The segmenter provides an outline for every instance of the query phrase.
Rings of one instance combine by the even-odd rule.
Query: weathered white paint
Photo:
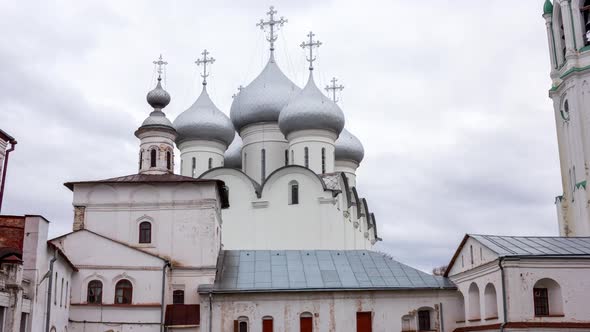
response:
[[[224,154],[227,149],[226,145],[220,142],[215,141],[193,140],[181,142],[178,146],[181,152],[181,175],[191,177],[198,177],[203,173],[212,168],[223,167],[224,163]]]
[[[338,135],[332,131],[326,130],[302,130],[291,133],[287,138],[289,142],[289,149],[294,157],[290,164],[293,164],[307,167],[317,174],[329,173],[334,172],[334,164],[335,160],[334,153],[334,145]],[[324,151],[324,158],[322,159],[322,151]],[[324,163],[324,167],[322,167],[322,160]]]
[[[276,122],[264,122],[246,126],[240,132],[240,136],[243,140],[242,153],[242,167],[244,172],[250,177],[259,183],[263,182],[262,173],[262,152],[264,149],[265,169],[265,176],[269,176],[274,171],[286,165],[285,158],[285,153],[289,148],[288,143],[284,136],[281,132]]]

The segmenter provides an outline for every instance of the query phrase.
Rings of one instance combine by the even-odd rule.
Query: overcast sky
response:
[[[277,59],[284,72],[301,87],[306,79],[305,55],[299,45],[311,29],[323,43],[315,65],[318,85],[323,86],[335,75],[345,85],[340,104],[346,115],[346,127],[362,140],[367,154],[358,172],[358,190],[375,213],[383,241],[376,248],[425,271],[448,262],[465,233],[528,235],[558,235],[554,198],[562,192],[553,111],[547,92],[550,87],[548,54],[544,22],[541,16],[542,0],[496,1],[341,1],[98,1],[0,1],[0,30],[5,32],[0,40],[0,127],[20,142],[11,154],[3,214],[40,214],[52,221],[51,237],[70,231],[73,218],[72,193],[61,184],[68,181],[105,178],[136,173],[138,141],[133,133],[150,111],[144,97],[154,84],[153,60],[162,52],[169,63],[165,85],[173,100],[165,110],[171,120],[193,103],[200,90],[200,78],[194,62],[204,47],[217,59],[207,85],[214,102],[227,114],[237,86],[248,84],[261,70],[268,55],[263,33],[254,25],[272,5],[288,20],[277,43]]]

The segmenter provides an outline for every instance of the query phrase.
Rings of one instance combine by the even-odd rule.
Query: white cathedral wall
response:
[[[340,200],[341,198],[332,196],[332,191],[325,191],[317,177],[306,169],[293,167],[280,170],[267,180],[264,186],[261,198],[257,198],[253,185],[243,174],[231,169],[215,170],[205,176],[209,178],[224,180],[229,190],[230,208],[222,210],[223,226],[222,242],[225,249],[357,249],[367,249],[371,247],[369,240],[364,238],[361,229],[353,229],[353,220],[347,221],[343,209],[345,205]],[[289,184],[295,180],[299,185],[299,205],[289,205]]]
[[[241,317],[248,317],[250,331],[262,331],[262,318],[266,316],[272,317],[275,331],[298,331],[300,324],[300,315],[307,312],[313,314],[313,321],[314,331],[326,331],[351,332],[356,331],[356,312],[372,312],[372,331],[402,331],[402,317],[409,314],[412,318],[413,330],[417,330],[416,313],[418,309],[432,309],[431,320],[437,327],[440,323],[439,315],[441,304],[444,318],[444,331],[452,331],[456,325],[458,300],[456,291],[429,290],[399,291],[318,292],[249,294],[213,294],[213,331],[233,331],[233,321]],[[207,331],[209,327],[208,315],[209,305],[204,300],[201,305],[202,329]]]
[[[335,160],[335,164],[334,171],[337,172],[344,172],[348,180],[349,186],[350,187],[356,187],[356,171],[359,166],[359,163],[349,160]]]
[[[333,132],[325,130],[304,130],[290,133],[288,137],[289,143],[289,157],[293,159],[288,163],[307,167],[317,174],[328,173],[334,172],[335,157],[334,156],[335,149],[334,145],[338,135]],[[325,172],[322,172],[322,148],[325,152]],[[306,147],[308,152],[308,166],[306,166],[305,157]]]
[[[288,150],[288,143],[284,136],[281,132],[276,122],[268,122],[264,123],[258,123],[246,126],[240,132],[240,136],[243,140],[242,155],[242,168],[245,173],[259,183],[263,182],[262,175],[262,150],[265,149],[265,176],[268,177],[271,173],[285,165],[285,151]]]
[[[119,184],[115,185],[97,184],[75,185],[73,206],[86,206],[84,220],[85,228],[102,235],[161,256],[173,258],[176,264],[186,267],[208,267],[215,266],[220,244],[220,231],[219,218],[220,208],[215,183],[205,184],[182,183],[184,184],[161,184],[155,185]],[[138,231],[139,223],[145,221],[152,223],[152,244],[139,244]]]
[[[185,141],[178,145],[178,147],[181,153],[180,157],[181,159],[181,175],[191,177],[198,177],[211,168],[222,167],[224,164],[224,153],[227,148],[225,144],[218,142],[199,140]],[[193,170],[193,157],[195,161],[195,167]],[[211,164],[208,160],[211,159]]]

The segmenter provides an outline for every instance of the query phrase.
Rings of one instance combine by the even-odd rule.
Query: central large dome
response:
[[[242,128],[250,124],[262,122],[277,122],[281,111],[288,103],[301,89],[294,84],[280,69],[276,63],[272,54],[269,61],[259,76],[246,87],[242,89],[234,99],[230,111],[230,116],[236,130],[240,132]]]

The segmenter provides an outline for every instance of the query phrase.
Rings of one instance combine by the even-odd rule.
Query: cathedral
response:
[[[556,199],[561,236],[545,237],[466,234],[441,275],[428,274],[371,249],[380,239],[376,218],[357,189],[356,173],[364,157],[363,143],[346,128],[345,113],[337,103],[336,92],[342,89],[335,77],[324,93],[314,80],[315,51],[322,44],[311,31],[301,45],[307,52],[308,80],[304,87],[297,86],[282,71],[274,56],[277,33],[288,22],[272,7],[257,25],[264,30],[269,47],[266,64],[258,76],[235,95],[228,116],[216,106],[207,91],[210,66],[216,61],[206,49],[196,63],[202,67],[202,91],[195,101],[173,121],[165,113],[171,97],[161,82],[167,64],[162,55],[154,62],[158,75],[154,88],[146,94],[149,113],[134,133],[138,140],[137,173],[103,179],[64,183],[71,192],[74,215],[71,232],[48,240],[49,221],[38,215],[0,215],[0,332],[98,332],[165,331],[208,332],[293,331],[309,332],[456,331],[590,331],[590,226],[586,185],[587,170],[586,117],[590,57],[586,57],[590,38],[589,7],[584,1],[546,0],[542,13],[547,25],[553,85],[549,93],[555,108],[564,193]],[[8,153],[15,150],[16,139],[0,129],[0,162],[3,180],[7,172]],[[176,151],[180,151],[180,165],[174,165]]]

